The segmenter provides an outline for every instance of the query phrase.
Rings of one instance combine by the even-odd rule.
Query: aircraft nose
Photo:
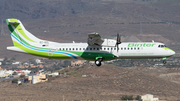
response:
[[[175,51],[172,50],[171,53],[173,55],[175,55]]]
[[[175,51],[169,48],[167,48],[165,49],[170,51],[168,51],[170,56],[171,56],[175,55]]]

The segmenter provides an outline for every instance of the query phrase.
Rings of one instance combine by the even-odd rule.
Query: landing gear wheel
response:
[[[102,59],[97,59],[95,62],[95,63],[97,66],[101,66],[101,63]]]
[[[166,60],[163,60],[163,63],[166,64],[167,63]]]

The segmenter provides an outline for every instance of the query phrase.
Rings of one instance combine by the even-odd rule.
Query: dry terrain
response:
[[[172,79],[176,81],[176,82],[170,80],[164,76],[170,75],[174,73],[178,74],[180,71],[179,69],[157,68],[136,67],[126,68],[118,67],[111,65],[104,65],[100,67],[86,65],[82,67],[78,68],[65,69],[65,71],[70,75],[66,77],[60,76],[54,78],[50,78],[50,81],[44,83],[34,84],[35,85],[27,84],[19,85],[15,84],[11,84],[11,82],[6,81],[0,83],[0,100],[3,101],[3,100],[8,101],[12,100],[17,101],[41,101],[58,100],[62,101],[63,98],[69,101],[73,100],[102,99],[106,100],[111,99],[119,99],[123,95],[133,95],[134,97],[137,95],[152,94],[157,97],[163,100],[176,101],[180,100],[179,93],[180,89],[180,85],[178,80],[180,75],[172,75],[177,79]],[[82,77],[82,75],[86,75],[88,77]]]

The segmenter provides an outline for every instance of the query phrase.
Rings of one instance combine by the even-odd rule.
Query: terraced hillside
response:
[[[152,68],[140,67],[124,68],[118,67],[111,65],[104,65],[99,68],[92,66],[87,65],[82,67],[64,70],[68,76],[61,76],[54,78],[47,82],[33,85],[26,84],[20,85],[12,84],[9,82],[1,82],[0,87],[1,91],[0,92],[1,97],[0,100],[20,100],[18,101],[33,100],[62,100],[63,98],[69,101],[74,100],[83,100],[92,99],[90,100],[97,99],[104,100],[113,99],[115,100],[120,99],[121,96],[126,95],[133,95],[135,98],[137,95],[152,94],[156,97],[160,98],[161,100],[174,101],[180,100],[179,95],[180,86],[179,83],[174,83],[168,79],[160,78],[159,75],[164,74],[171,73],[175,73],[179,72],[179,69],[174,70],[165,68]],[[82,77],[82,75],[86,75],[88,77]]]

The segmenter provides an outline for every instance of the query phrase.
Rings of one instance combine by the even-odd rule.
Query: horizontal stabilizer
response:
[[[7,50],[15,51],[20,52],[22,52],[27,53],[25,51],[21,50],[21,49],[14,46],[10,46],[6,48],[8,49]]]

